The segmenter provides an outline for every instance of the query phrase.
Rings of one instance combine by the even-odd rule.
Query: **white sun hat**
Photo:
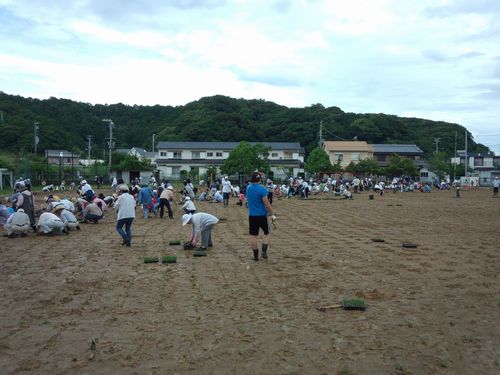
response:
[[[193,215],[191,214],[184,214],[182,217],[182,224],[183,226],[187,224],[191,219]]]

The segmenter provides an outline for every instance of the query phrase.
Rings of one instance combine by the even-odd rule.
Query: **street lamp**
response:
[[[59,154],[59,164],[60,168],[59,173],[59,181],[61,184],[63,172],[62,164],[63,162],[63,157],[64,155],[62,151],[60,151]]]
[[[37,146],[40,140],[39,139],[39,122],[34,122],[34,150],[35,156],[37,153]]]

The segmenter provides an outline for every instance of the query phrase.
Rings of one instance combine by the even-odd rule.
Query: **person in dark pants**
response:
[[[267,259],[267,251],[270,239],[268,216],[274,221],[276,217],[273,213],[273,209],[268,199],[268,192],[266,188],[260,184],[261,180],[261,176],[259,172],[254,172],[251,177],[251,183],[246,190],[246,197],[248,206],[249,218],[249,230],[251,246],[253,253],[253,260],[258,262],[259,258],[258,240],[260,228],[264,233],[264,238],[262,244],[262,258]]]
[[[163,218],[164,214],[164,208],[166,205],[168,212],[168,216],[169,218],[173,218],[173,212],[170,203],[173,202],[174,198],[173,191],[173,186],[169,185],[164,189],[163,189],[160,195],[160,218]]]

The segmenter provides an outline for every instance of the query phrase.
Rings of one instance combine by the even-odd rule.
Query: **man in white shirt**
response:
[[[6,236],[10,238],[15,238],[19,233],[23,238],[30,229],[30,220],[29,216],[25,213],[23,209],[18,209],[17,211],[11,214],[4,225],[4,227],[7,232]]]
[[[44,212],[39,216],[38,226],[38,230],[39,234],[51,235],[67,233],[65,229],[65,226],[62,220],[56,215],[52,213],[48,212]],[[61,208],[61,206],[58,206],[53,209]]]
[[[132,235],[131,228],[133,221],[135,218],[135,208],[136,204],[133,196],[129,194],[129,190],[127,185],[122,184],[117,187],[119,195],[114,205],[117,212],[117,220],[116,229],[123,239],[122,246],[125,245],[129,247],[131,246],[131,241]]]
[[[224,207],[227,207],[228,205],[230,195],[232,190],[232,186],[230,181],[228,178],[228,176],[225,176],[222,181],[222,187],[223,199]]]
[[[205,213],[197,213],[193,214],[184,214],[182,217],[182,224],[183,226],[191,222],[193,229],[192,236],[191,240],[193,244],[193,246],[197,247],[201,245],[201,250],[205,250],[209,247],[213,246],[211,234],[213,226],[218,223],[219,219],[211,214]]]

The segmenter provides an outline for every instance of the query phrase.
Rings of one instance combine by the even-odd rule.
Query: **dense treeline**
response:
[[[267,141],[300,142],[309,154],[318,144],[319,124],[323,122],[324,140],[350,140],[354,138],[372,143],[415,143],[429,155],[434,151],[434,137],[440,138],[439,149],[449,155],[453,155],[455,144],[455,132],[458,136],[458,149],[464,148],[465,127],[456,124],[382,114],[364,114],[346,113],[337,107],[328,107],[318,104],[303,108],[290,108],[262,100],[236,99],[219,95],[200,99],[182,106],[130,106],[122,104],[104,105],[94,105],[63,99],[52,98],[42,100],[10,95],[0,92],[0,149],[15,152],[32,152],[34,147],[34,122],[40,122],[38,153],[42,153],[47,148],[62,148],[84,154],[87,135],[93,135],[92,157],[100,157],[107,146],[108,129],[102,119],[111,118],[116,126],[114,130],[115,148],[142,147],[150,151],[152,147],[152,135],[156,133],[155,142],[163,141]],[[486,151],[487,147],[475,143],[469,134],[469,151]]]

